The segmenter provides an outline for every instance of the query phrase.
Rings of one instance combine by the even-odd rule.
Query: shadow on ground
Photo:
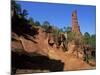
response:
[[[42,70],[47,70],[51,72],[62,71],[63,71],[64,63],[63,63],[59,60],[52,60],[45,56],[39,56],[41,55],[37,56],[39,55],[31,56],[30,56],[26,54],[21,54],[13,52],[12,51],[12,56],[11,54],[12,59],[11,63],[12,71],[11,69],[12,74],[15,74],[17,69],[22,69],[26,70],[24,69],[29,70],[41,70],[42,73]]]

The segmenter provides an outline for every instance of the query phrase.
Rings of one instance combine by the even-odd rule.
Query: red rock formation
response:
[[[79,24],[78,24],[77,11],[76,10],[72,12],[72,32],[76,33],[77,35],[81,35],[80,28]]]
[[[32,39],[36,41],[38,43],[36,43],[31,40],[29,40],[23,37],[19,37],[19,39],[18,37],[19,41],[12,41],[12,48],[18,48],[19,49],[23,47],[19,47],[22,43],[22,46],[25,46],[23,48],[25,52],[30,53],[34,53],[34,52],[42,55],[45,56],[49,57],[49,59],[59,60],[64,63],[64,67],[63,70],[72,70],[87,69],[91,69],[91,66],[90,66],[82,60],[76,57],[77,56],[71,53],[67,53],[63,52],[61,48],[57,49],[56,47],[51,47],[48,43],[48,38],[45,37],[45,31],[44,33],[40,27],[39,32],[39,34],[37,35],[35,39]]]

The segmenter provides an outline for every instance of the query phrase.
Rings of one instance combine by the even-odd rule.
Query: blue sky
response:
[[[43,3],[33,2],[17,1],[18,4],[20,4],[22,9],[26,9],[28,12],[28,16],[31,17],[36,21],[39,21],[42,25],[44,21],[48,21],[51,25],[54,25],[58,27],[59,28],[68,27],[66,26],[71,26],[72,24],[72,18],[71,14],[72,16],[72,11],[77,10],[78,21],[80,26],[80,29],[82,33],[87,32],[89,32],[91,34],[95,34],[96,32],[96,7],[94,6],[79,5],[65,4],[48,3]]]

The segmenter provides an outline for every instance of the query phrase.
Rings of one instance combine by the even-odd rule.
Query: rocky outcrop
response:
[[[29,54],[35,53],[39,54],[43,56],[45,56],[52,60],[62,61],[60,62],[64,63],[63,71],[64,70],[74,70],[85,69],[89,69],[92,67],[90,66],[81,59],[77,58],[77,56],[76,55],[71,53],[72,52],[67,53],[69,52],[63,52],[62,48],[59,48],[59,49],[55,47],[51,47],[48,43],[48,38],[44,35],[46,34],[40,27],[39,34],[35,36],[36,38],[32,40],[36,41],[34,42],[31,40],[24,38],[24,36],[18,37],[16,38],[20,40],[14,41],[16,40],[12,40],[12,49],[16,48],[18,48],[18,49],[16,49],[16,53],[19,48],[20,50],[24,50],[22,51],[25,52]],[[15,38],[13,37],[12,37],[13,39]],[[70,48],[71,50],[71,47]]]
[[[78,59],[79,58],[83,60],[84,56],[84,53],[82,48],[81,45],[76,45],[74,41],[70,41],[72,42],[69,42],[67,48],[68,46],[68,50],[67,53],[70,53],[75,55],[75,57],[76,55]]]
[[[72,32],[76,33],[79,37],[81,35],[80,28],[79,24],[78,24],[77,11],[76,10],[72,12]]]

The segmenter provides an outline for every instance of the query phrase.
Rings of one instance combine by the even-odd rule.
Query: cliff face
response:
[[[44,31],[43,33],[43,29],[39,28],[38,32],[40,33],[34,37],[36,38],[34,38],[31,36],[27,35],[29,39],[24,38],[24,36],[18,37],[16,33],[11,33],[16,36],[12,36],[12,38],[15,40],[12,40],[12,52],[14,53],[21,54],[22,52],[22,54],[26,53],[24,54],[29,55],[27,54],[34,56],[34,53],[37,57],[36,53],[37,54],[41,56],[39,57],[44,56],[42,57],[47,57],[49,61],[55,60],[56,61],[61,61],[59,62],[59,66],[58,67],[54,67],[55,69],[59,67],[60,65],[61,67],[60,62],[61,62],[62,66],[63,64],[62,68],[63,66],[62,70],[75,70],[86,69],[90,69],[91,67],[81,59],[79,57],[78,59],[76,55],[69,52],[70,53],[66,52],[63,52],[62,48],[59,48],[59,49],[55,47],[51,47],[48,43],[48,37],[45,35],[47,35]],[[17,63],[16,59],[15,58],[14,60],[16,61],[16,65]],[[42,62],[38,60],[37,62]],[[32,57],[31,56],[31,59],[29,58],[31,61]],[[20,57],[21,58],[16,58],[18,59],[22,58]],[[22,60],[21,63],[23,63]],[[46,68],[45,64],[44,65]],[[14,58],[14,56],[12,57]],[[25,58],[26,59],[27,56]],[[52,64],[54,64],[53,62]],[[30,39],[32,40],[29,40]],[[44,59],[45,61],[45,58]],[[28,63],[28,60],[27,61]]]
[[[76,10],[72,12],[72,32],[76,33],[77,35],[81,35],[80,27],[78,23],[77,11]]]

